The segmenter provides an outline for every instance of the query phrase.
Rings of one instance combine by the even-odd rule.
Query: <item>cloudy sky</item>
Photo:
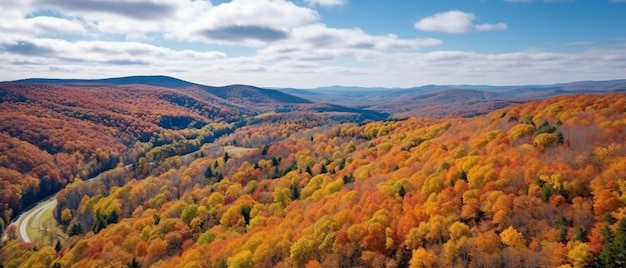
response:
[[[267,87],[289,87],[308,88],[333,85],[384,87],[409,87],[430,84],[486,84],[497,85],[542,84],[586,80],[626,79],[626,0],[403,0],[385,1],[363,0],[243,0],[221,1],[189,0],[1,0],[0,5],[0,81],[37,77],[56,78],[99,78],[134,75],[167,75],[209,85],[246,84]]]

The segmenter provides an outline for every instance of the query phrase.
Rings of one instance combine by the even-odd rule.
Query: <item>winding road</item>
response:
[[[35,206],[23,212],[12,224],[16,225],[18,229],[18,237],[24,242],[29,243],[33,241],[28,234],[28,227],[31,226],[35,228],[40,228],[40,219],[45,212],[56,207],[58,203],[56,199],[56,194],[43,200]],[[85,181],[89,181],[97,179],[110,170],[107,170]],[[132,168],[132,164],[129,164],[123,167],[126,171]],[[198,150],[187,154],[182,156],[192,155],[196,153],[201,150]],[[0,242],[6,239],[5,237],[1,237]],[[221,148],[225,148],[220,146],[219,146]]]
[[[27,229],[29,225],[35,228],[39,228],[39,221],[43,213],[50,209],[53,209],[57,204],[56,195],[43,201],[33,208],[27,211],[20,215],[16,222],[18,226],[18,230],[19,236],[23,242],[30,243],[32,241],[28,235]],[[35,220],[32,223],[31,220]]]

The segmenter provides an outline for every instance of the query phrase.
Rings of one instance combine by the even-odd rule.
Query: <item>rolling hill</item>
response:
[[[609,81],[585,81],[548,85],[495,86],[483,85],[431,85],[409,88],[371,88],[335,86],[310,89],[278,89],[286,93],[308,99],[312,101],[321,101],[351,107],[380,111],[390,113],[395,119],[410,116],[442,117],[453,116],[469,117],[488,113],[495,109],[522,102],[568,94],[591,93],[621,92],[626,91],[626,80],[611,80]]]
[[[265,119],[254,119],[258,114],[273,113],[271,120],[278,121],[313,113],[321,116],[320,120],[360,122],[385,119],[388,115],[384,113],[314,102],[278,91],[242,85],[219,87],[204,86],[165,76],[134,76],[93,80],[73,79],[30,79],[0,83],[0,178],[0,216],[6,223],[22,210],[44,197],[54,193],[75,180],[85,180],[100,172],[125,163],[133,163],[140,157],[157,148],[170,144],[178,145],[151,153],[150,158],[164,157],[196,150],[205,142],[247,123],[264,122]]]
[[[361,118],[358,120],[378,120],[386,118],[387,114],[374,111],[362,111],[358,109],[343,107],[339,105],[329,105],[322,101],[313,101],[277,90],[267,89],[246,85],[231,85],[218,87],[198,84],[167,76],[131,76],[127,77],[96,79],[55,79],[35,78],[13,81],[17,83],[52,84],[58,85],[98,87],[105,86],[138,85],[146,85],[179,90],[200,99],[218,104],[236,110],[240,110],[244,113],[261,113],[273,111],[311,111],[343,114],[350,118]]]

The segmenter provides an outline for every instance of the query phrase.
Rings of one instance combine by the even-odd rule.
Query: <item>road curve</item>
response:
[[[51,208],[55,207],[57,204],[56,196],[53,197],[45,200],[34,208],[22,214],[16,221],[19,227],[19,234],[22,241],[28,243],[32,242],[28,235],[27,229],[29,225],[32,225],[31,220],[35,216],[35,222],[38,224],[40,218],[42,213]]]

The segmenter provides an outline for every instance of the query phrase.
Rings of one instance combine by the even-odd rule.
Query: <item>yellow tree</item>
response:
[[[525,248],[526,241],[521,233],[511,226],[510,226],[499,234],[502,242],[510,247],[517,249],[520,249]]]
[[[228,267],[237,268],[247,268],[252,267],[252,252],[249,250],[244,250],[231,257],[229,257],[227,261]]]
[[[410,267],[415,268],[429,267],[433,267],[435,264],[437,260],[436,256],[434,254],[430,253],[425,249],[421,247],[416,250],[413,251],[412,257],[410,261]]]

